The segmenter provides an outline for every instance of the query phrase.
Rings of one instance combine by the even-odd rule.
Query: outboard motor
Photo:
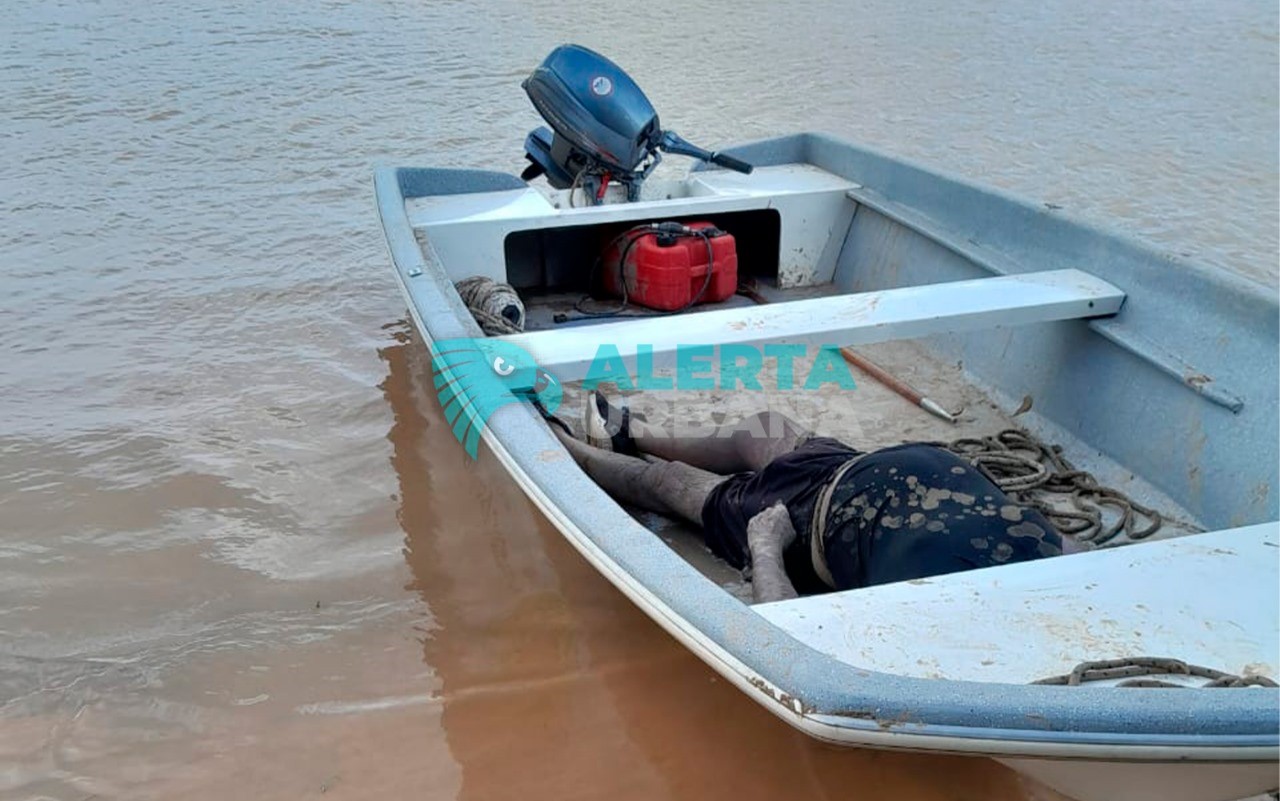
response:
[[[553,130],[541,126],[530,133],[525,142],[526,155],[531,163],[521,176],[527,181],[545,173],[550,184],[557,189],[582,188],[591,203],[600,203],[610,180],[625,186],[628,201],[638,200],[641,185],[661,159],[661,151],[689,156],[744,173],[751,173],[752,165],[727,155],[698,148],[671,131],[662,131],[656,111],[635,82],[611,60],[580,45],[563,45],[555,49],[522,85],[532,102]]]

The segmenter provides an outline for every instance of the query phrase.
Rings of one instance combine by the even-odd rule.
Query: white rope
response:
[[[810,553],[812,565],[817,576],[828,586],[833,589],[838,589],[825,557],[825,542],[827,518],[833,493],[843,477],[863,456],[859,455],[850,459],[842,465],[838,469],[822,488],[816,502],[810,525]]]
[[[483,331],[490,336],[518,333],[524,331],[525,309],[515,289],[506,283],[497,282],[485,276],[473,276],[457,282],[455,288],[464,303]]]

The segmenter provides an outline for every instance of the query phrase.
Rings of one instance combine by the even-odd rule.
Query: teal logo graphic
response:
[[[492,415],[501,407],[518,402],[537,403],[548,414],[554,413],[561,403],[563,394],[560,381],[538,366],[527,352],[516,345],[493,339],[460,338],[436,341],[432,347],[432,365],[434,382],[445,416],[455,436],[471,458],[476,458],[482,429]]]
[[[807,347],[797,344],[766,344],[761,348],[745,344],[706,345],[678,344],[675,348],[675,375],[658,375],[655,371],[655,354],[653,345],[639,344],[635,346],[635,379],[617,345],[601,343],[582,383],[585,389],[594,389],[602,383],[612,383],[620,390],[705,390],[764,389],[760,376],[770,361],[773,365],[772,375],[777,390],[791,390],[797,388],[796,361],[806,358]],[[856,389],[856,384],[838,345],[822,345],[817,350],[802,385],[803,390],[817,391],[825,384],[834,384],[843,389]]]

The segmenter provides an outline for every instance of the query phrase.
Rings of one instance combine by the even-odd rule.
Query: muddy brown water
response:
[[[520,169],[523,133],[538,122],[517,84],[551,46],[572,39],[605,49],[636,75],[672,127],[707,146],[806,128],[825,129],[1018,192],[1274,286],[1277,235],[1276,10],[1245,3],[987,3],[717,3],[644,8],[583,3],[307,2],[196,4],[18,0],[7,5],[0,47],[0,290],[0,796],[18,798],[811,798],[1014,799],[1038,792],[990,761],[829,749],[805,740],[724,683],[642,616],[563,542],[487,456],[469,463],[443,424],[389,269],[372,203],[370,168],[379,162]]]

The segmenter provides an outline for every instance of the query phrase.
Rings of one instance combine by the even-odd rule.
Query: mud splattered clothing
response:
[[[864,454],[831,438],[813,437],[757,472],[735,475],[714,489],[701,510],[707,546],[735,567],[742,568],[750,561],[746,532],[749,519],[780,500],[787,505],[798,539],[783,553],[787,572],[798,592],[809,593],[830,590],[814,570],[810,536],[816,502],[831,480],[851,459],[857,458],[831,489],[823,526],[822,553],[836,589],[863,587],[1057,555],[1063,551],[1061,537],[1038,511],[1011,502],[994,483],[965,460],[943,449],[923,444],[906,444]]]
[[[988,477],[957,455],[938,447],[910,444],[877,451],[860,458],[835,487],[827,514],[824,549],[831,574],[839,588],[868,586],[1059,555],[1063,552],[1061,537],[1039,511],[1012,502]]]
[[[714,488],[703,505],[702,514],[704,536],[711,550],[735,568],[742,569],[751,562],[746,528],[751,518],[780,500],[786,505],[797,536],[796,541],[783,552],[786,573],[799,593],[823,592],[830,589],[823,584],[812,566],[809,533],[814,504],[818,495],[832,475],[852,457],[860,454],[837,440],[824,437],[811,437],[792,451],[773,460],[761,470],[734,475]]]

